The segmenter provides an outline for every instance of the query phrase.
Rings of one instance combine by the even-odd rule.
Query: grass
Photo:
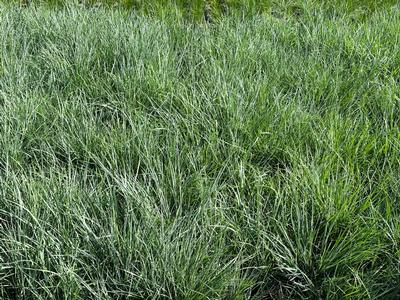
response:
[[[57,10],[39,6],[24,8],[0,4],[0,221],[0,299],[286,299],[290,298],[331,299],[395,299],[400,297],[400,181],[400,108],[399,104],[400,56],[400,10],[398,6],[375,10],[368,17],[358,18],[353,14],[330,10],[315,2],[302,2],[300,15],[289,10],[239,20],[233,16],[222,17],[216,24],[192,24],[174,16],[150,18],[138,13],[106,8],[86,9],[72,5]]]
[[[73,3],[86,7],[122,8],[142,14],[159,17],[167,15],[193,22],[203,22],[205,18],[209,22],[218,22],[223,16],[228,15],[247,18],[254,15],[274,13],[276,15],[282,15],[282,13],[297,14],[301,14],[305,2],[312,2],[309,0],[149,0],[43,0],[10,0],[2,2],[17,4],[24,6],[40,4],[45,4],[51,7],[58,7],[69,6]],[[313,5],[317,5],[323,8],[326,12],[345,14],[349,14],[358,19],[365,18],[375,11],[396,4],[398,0],[313,0]]]

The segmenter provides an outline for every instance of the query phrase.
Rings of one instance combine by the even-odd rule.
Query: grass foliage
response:
[[[270,299],[306,298],[315,299],[392,299],[400,297],[400,181],[400,108],[399,103],[400,57],[400,9],[396,7],[376,11],[361,20],[310,2],[302,2],[299,13],[282,9],[271,14],[251,17],[239,22],[232,16],[223,17],[214,25],[190,24],[179,18],[168,16],[158,19],[120,10],[92,9],[70,6],[56,10],[34,6],[27,8],[0,5],[0,299]]]
[[[15,4],[17,3],[23,6],[42,4],[53,7],[58,7],[69,6],[72,4],[89,7],[121,8],[160,18],[167,15],[186,20],[198,22],[217,22],[222,17],[226,15],[233,15],[236,17],[249,17],[255,15],[275,13],[274,14],[288,13],[297,15],[302,13],[304,7],[304,3],[308,1],[308,6],[315,5],[323,8],[326,14],[326,12],[355,15],[359,19],[369,16],[375,11],[396,4],[398,0],[12,0],[4,1],[3,2]]]

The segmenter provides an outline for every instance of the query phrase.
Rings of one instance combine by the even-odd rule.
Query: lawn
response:
[[[325,299],[399,299],[400,290],[400,6],[335,5],[305,0],[271,4],[267,10],[247,15],[230,12],[215,14],[210,22],[185,17],[178,9],[157,14],[117,7],[70,5],[56,8],[37,4],[25,7],[0,3],[0,299]]]

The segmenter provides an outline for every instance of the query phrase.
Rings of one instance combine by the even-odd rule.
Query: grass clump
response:
[[[400,270],[399,175],[400,168],[399,41],[400,12],[398,7],[372,12],[367,19],[356,19],[338,10],[333,14],[322,4],[303,2],[301,15],[258,15],[238,21],[234,16],[221,17],[215,25],[190,24],[177,17],[149,18],[141,13],[101,8],[87,9],[73,5],[56,10],[43,6],[21,8],[1,5],[0,13],[0,297],[4,299],[258,299],[318,298],[394,299],[399,297]]]

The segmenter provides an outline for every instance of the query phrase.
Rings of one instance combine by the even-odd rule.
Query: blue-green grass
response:
[[[58,9],[34,5],[27,8],[0,4],[0,299],[397,299],[400,295],[400,172],[400,7],[392,6],[370,12],[366,18],[304,0],[300,14],[283,9],[242,19],[232,15],[223,16],[213,24],[190,22],[173,15],[155,18],[141,12],[71,5]]]

